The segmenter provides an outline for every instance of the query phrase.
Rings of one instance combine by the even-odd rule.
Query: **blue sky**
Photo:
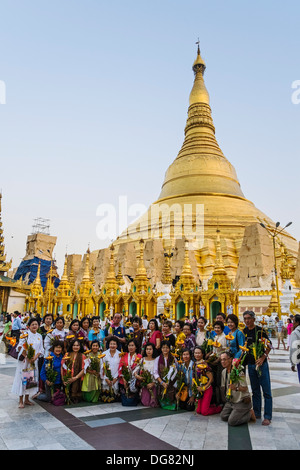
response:
[[[292,83],[300,78],[299,58],[300,42],[299,27],[300,5],[298,1],[200,1],[156,0],[148,1],[54,0],[50,2],[10,0],[3,0],[1,4],[0,53],[0,79],[6,84],[6,104],[0,104],[0,147],[2,203],[2,217],[8,258],[13,258],[13,267],[17,266],[25,254],[27,236],[31,231],[34,217],[50,218],[51,234],[58,237],[55,255],[60,269],[67,249],[68,253],[84,253],[89,245],[92,250],[108,245],[97,238],[97,207],[103,203],[117,204],[119,195],[127,195],[128,204],[140,203],[148,206],[158,198],[166,169],[176,157],[183,142],[189,95],[193,82],[192,64],[196,56],[196,40],[200,38],[201,52],[206,64],[205,82],[209,92],[217,139],[223,152],[235,168],[245,196],[275,221],[294,222],[288,231],[300,241],[300,225],[298,203],[300,197],[299,172],[299,138],[300,106],[292,103]]]

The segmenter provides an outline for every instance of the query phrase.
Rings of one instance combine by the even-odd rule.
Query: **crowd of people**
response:
[[[16,311],[11,318],[7,318],[4,326],[3,339],[7,347],[7,353],[16,358],[17,364],[12,390],[19,398],[19,407],[34,406],[32,398],[58,405],[71,405],[84,401],[92,403],[121,401],[124,406],[133,406],[139,404],[150,407],[160,407],[171,410],[182,409],[206,416],[216,414],[233,426],[262,419],[262,425],[270,425],[272,418],[272,398],[268,356],[273,346],[263,324],[257,325],[254,311],[245,311],[242,325],[236,315],[219,313],[211,326],[205,317],[179,320],[174,323],[162,315],[149,320],[137,317],[124,319],[121,313],[115,313],[109,321],[104,322],[95,315],[73,320],[67,325],[64,317],[47,314],[42,318],[32,315],[24,320]],[[300,315],[295,315],[292,324],[291,336],[295,341],[300,339]],[[297,368],[300,380],[299,359],[290,339],[290,354],[293,370]],[[246,373],[251,385],[251,394],[247,384]],[[264,403],[262,418],[262,399]]]

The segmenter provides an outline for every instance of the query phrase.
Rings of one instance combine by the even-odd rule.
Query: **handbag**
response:
[[[62,406],[64,405],[66,401],[66,397],[65,393],[61,390],[57,390],[53,395],[51,401],[52,404],[56,406]]]
[[[24,390],[28,390],[32,388],[36,388],[38,386],[38,382],[37,377],[36,370],[35,368],[33,369],[24,369],[23,372],[23,382]]]
[[[11,356],[12,358],[17,359],[18,359],[19,352],[17,350],[18,344],[14,345],[16,346],[11,347],[7,354]]]
[[[179,395],[180,401],[184,401],[183,402],[187,400],[189,396],[188,392],[188,388],[187,387],[183,387],[182,390],[181,390]]]

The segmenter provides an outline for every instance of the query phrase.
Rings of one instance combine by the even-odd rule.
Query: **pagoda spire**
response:
[[[33,282],[34,287],[35,286],[42,287],[41,282],[40,272],[41,270],[41,262],[39,261],[37,270],[37,274]]]
[[[145,243],[143,239],[141,239],[139,243],[140,247],[140,251],[138,264],[137,269],[136,279],[138,278],[148,280],[147,275],[147,273],[144,262],[144,247]]]
[[[64,267],[63,274],[61,278],[61,281],[67,281],[68,283],[67,267],[67,255],[66,253],[65,258]]]
[[[90,275],[89,264],[90,254],[90,250],[89,247],[86,253],[86,256],[84,272],[83,276],[82,281],[90,281]]]
[[[118,270],[117,279],[116,277],[119,286],[121,286],[125,284],[125,282],[123,278],[121,266],[121,264],[119,261],[118,266]]]
[[[2,225],[1,215],[2,213],[2,194],[0,191],[0,275],[6,273],[4,272],[8,272],[11,266],[12,262],[12,259],[8,264],[6,261],[5,247],[4,240]]]
[[[225,268],[222,255],[221,246],[220,235],[220,231],[221,230],[217,229],[216,246],[216,260],[215,265],[214,274],[220,273],[224,273],[225,272]]]
[[[209,95],[204,82],[204,74],[206,66],[201,54],[198,40],[197,55],[192,67],[194,74],[194,82],[189,98],[188,115],[185,128],[185,138],[182,146],[176,158],[167,170],[158,202],[172,198],[191,196],[214,196],[219,194],[226,197],[244,198],[235,170],[225,157],[217,142],[215,135],[215,129],[211,112]]]

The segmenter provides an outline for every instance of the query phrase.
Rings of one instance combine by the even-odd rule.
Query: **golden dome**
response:
[[[198,49],[197,57],[193,65],[193,70],[195,75],[194,82],[190,95],[184,142],[177,156],[166,172],[159,197],[150,207],[147,213],[142,216],[138,221],[128,227],[119,237],[117,244],[142,238],[146,241],[155,238],[169,239],[184,238],[193,241],[183,229],[185,222],[182,217],[187,206],[192,207],[189,219],[194,227],[199,205],[203,207],[203,229],[202,246],[209,246],[216,241],[216,229],[220,230],[222,238],[227,240],[238,250],[241,245],[246,225],[258,223],[258,218],[263,219],[273,227],[274,222],[258,209],[244,195],[240,186],[235,169],[225,156],[219,146],[215,136],[215,129],[209,104],[209,96],[204,83],[203,75],[206,67]],[[285,232],[289,248],[293,251],[297,250],[297,243],[295,239]],[[165,215],[161,215],[161,206],[167,207]]]

